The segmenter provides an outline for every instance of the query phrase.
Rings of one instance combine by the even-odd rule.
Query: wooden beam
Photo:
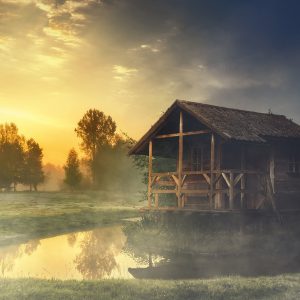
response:
[[[230,182],[226,174],[222,172],[222,176],[224,179],[228,187],[230,187]]]
[[[175,187],[176,185],[176,183],[172,181],[168,181],[167,180],[163,181],[158,181],[155,183],[159,186],[170,186]]]
[[[182,190],[183,193],[188,194],[201,194],[208,195],[210,192],[210,190],[206,189],[208,190],[204,190],[196,189],[194,190],[190,189],[188,190]]]
[[[152,176],[167,177],[174,175],[177,175],[177,172],[169,172],[159,173],[155,172],[157,173],[152,173]]]
[[[181,195],[182,184],[182,180],[183,162],[183,115],[182,111],[180,111],[179,122],[179,132],[178,159],[178,190],[177,188],[178,194],[177,193],[178,201],[178,208],[181,208],[182,204],[181,201],[182,193]]]
[[[215,168],[215,137],[213,132],[211,135],[211,155],[210,172],[210,194],[209,199],[210,209],[214,208],[213,207],[213,203],[214,189],[214,174],[213,172]]]
[[[152,173],[151,187],[155,184],[158,179],[159,181],[159,177],[157,176],[153,176],[153,175]]]
[[[234,185],[235,187],[242,178],[243,178],[244,174],[242,173],[238,175],[237,176],[234,180]]]
[[[159,195],[157,192],[155,195],[155,208],[158,208],[159,204]]]
[[[242,145],[241,152],[241,169],[244,174],[241,179],[241,183],[240,187],[242,192],[241,192],[240,196],[241,206],[242,209],[245,208],[245,193],[243,191],[245,190],[246,186],[246,179],[244,171],[246,168],[246,154],[245,147],[246,146]]]
[[[148,173],[148,207],[151,208],[151,202],[152,190],[152,170],[153,148],[153,144],[151,139],[149,142],[149,150]]]
[[[211,183],[211,178],[205,173],[202,174],[206,181],[207,181],[208,185],[212,184]]]
[[[183,136],[200,135],[203,134],[208,134],[212,132],[209,130],[198,130],[200,131],[183,132],[182,133]],[[171,138],[175,137],[179,137],[180,136],[180,132],[178,133],[167,134],[159,135],[155,136],[156,139]]]
[[[217,145],[216,162],[216,168],[217,170],[221,170],[222,160],[222,144],[220,140]],[[223,198],[224,198],[222,193],[216,193],[215,199],[215,209],[219,209],[224,208],[223,201],[224,203]],[[218,190],[222,189],[222,181],[219,179],[223,177],[222,176],[220,172],[215,174],[214,185],[215,183],[215,189]]]
[[[172,178],[177,186],[179,186],[179,180],[178,179],[175,175],[171,175]]]
[[[173,189],[175,190],[164,190],[154,189],[153,188],[152,193],[157,194],[177,194],[177,190]]]
[[[271,149],[270,156],[269,168],[271,184],[272,188],[272,192],[275,193],[275,158],[274,149]]]
[[[230,172],[230,176],[229,183],[230,181],[229,190],[229,207],[230,209],[234,209],[234,173],[232,172]]]

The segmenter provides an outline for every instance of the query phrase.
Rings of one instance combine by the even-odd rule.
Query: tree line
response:
[[[24,136],[19,134],[17,126],[13,123],[7,123],[3,124],[0,124],[0,189],[8,191],[12,189],[16,190],[17,184],[22,184],[29,187],[30,191],[37,190],[38,184],[42,183],[45,177],[43,171],[42,166],[43,150],[33,138],[27,140]]]
[[[141,185],[141,175],[140,170],[145,164],[141,158],[134,158],[128,157],[127,153],[129,149],[135,141],[124,134],[118,133],[116,123],[111,116],[107,115],[103,112],[96,109],[89,109],[78,122],[75,132],[80,141],[80,150],[83,155],[82,159],[73,147],[69,152],[64,166],[65,176],[64,183],[70,190],[83,189],[116,189],[120,190],[125,189],[128,191]],[[5,191],[16,190],[18,184],[27,185],[30,191],[36,191],[39,184],[43,183],[45,179],[45,175],[43,171],[43,150],[40,146],[33,138],[27,139],[19,133],[17,126],[13,123],[0,124],[0,189]]]

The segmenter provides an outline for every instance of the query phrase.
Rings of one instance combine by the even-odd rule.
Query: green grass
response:
[[[0,246],[26,241],[30,239],[41,238],[74,231],[88,229],[112,224],[121,223],[123,219],[139,216],[136,204],[139,204],[138,199],[139,195],[114,194],[107,192],[91,192],[87,193],[0,193]]]
[[[38,280],[30,279],[4,279],[0,280],[0,299],[25,299],[36,300],[43,299],[56,300],[60,299],[69,300],[99,299],[130,300],[136,299],[143,300],[170,299],[174,300],[213,299],[219,300],[236,299],[246,300],[249,299],[273,299],[288,300],[299,299],[300,291],[300,275],[281,275],[283,276],[271,277],[248,278],[234,277],[229,277],[217,279],[203,280],[179,281],[161,281],[127,280],[79,281]]]

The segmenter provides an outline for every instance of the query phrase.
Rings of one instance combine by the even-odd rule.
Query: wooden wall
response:
[[[293,167],[297,167],[296,165],[300,166],[299,163],[300,146],[297,142],[291,143],[283,143],[279,145],[278,144],[273,146],[275,150],[274,152],[275,160],[275,192],[277,203],[279,209],[291,209],[295,208],[300,209],[300,174],[295,168],[293,171]]]

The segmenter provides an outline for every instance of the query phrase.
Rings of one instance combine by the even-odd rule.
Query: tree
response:
[[[78,125],[75,131],[80,139],[81,137],[81,147],[82,149],[88,157],[90,163],[92,178],[94,185],[96,182],[97,173],[96,162],[96,158],[101,149],[107,145],[112,145],[114,141],[116,129],[116,124],[110,116],[106,116],[103,112],[95,109],[89,109],[85,114],[82,119],[78,123]]]
[[[18,182],[20,182],[21,178],[22,171],[24,167],[25,151],[24,153],[25,142],[25,138],[19,135],[17,126],[13,123],[6,123],[0,125],[0,186],[5,189],[9,190],[12,184],[14,185],[14,191]]]
[[[29,139],[26,143],[27,148],[25,154],[25,165],[23,175],[23,183],[29,185],[30,187],[30,191],[34,190],[37,191],[37,186],[44,181],[45,178],[42,166],[43,151],[40,147],[38,143],[33,139]]]
[[[64,181],[72,190],[76,188],[79,186],[82,179],[82,175],[80,171],[80,163],[78,157],[78,155],[75,149],[71,149],[68,156],[66,163],[64,167],[65,173],[65,177]]]

